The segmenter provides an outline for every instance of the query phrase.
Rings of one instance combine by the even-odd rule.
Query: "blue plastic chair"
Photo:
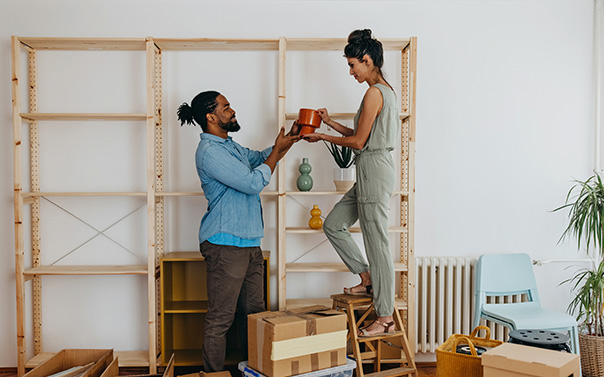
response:
[[[562,332],[570,331],[571,349],[574,353],[579,354],[579,347],[577,321],[570,315],[541,307],[534,275],[531,258],[526,254],[490,254],[480,256],[476,266],[475,308],[473,322],[473,328],[479,325],[481,318],[507,327],[512,330],[525,329],[548,330]],[[519,294],[527,294],[528,302],[516,303],[487,303],[487,296],[507,296]]]

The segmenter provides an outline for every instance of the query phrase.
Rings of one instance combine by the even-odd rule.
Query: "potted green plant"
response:
[[[576,237],[578,250],[584,245],[589,256],[591,248],[595,249],[597,262],[590,268],[580,270],[573,277],[566,280],[561,283],[571,283],[574,293],[574,297],[568,307],[568,313],[575,314],[580,328],[579,342],[583,375],[588,376],[604,376],[604,305],[604,261],[604,187],[600,175],[596,173],[585,181],[575,180],[575,184],[570,190],[566,198],[566,204],[553,211],[569,208],[569,223],[560,240],[572,236]]]
[[[356,170],[354,164],[354,155],[351,148],[337,145],[330,142],[328,143],[324,142],[339,168],[333,168],[333,177],[335,186],[337,191],[348,191],[354,184],[356,180]]]

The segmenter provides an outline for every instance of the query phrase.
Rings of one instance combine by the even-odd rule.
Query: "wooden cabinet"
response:
[[[175,366],[198,366],[203,364],[202,353],[204,322],[207,311],[206,264],[200,252],[172,252],[167,254],[161,259],[160,268],[160,301],[161,345],[162,365],[169,363],[170,355],[175,354]],[[237,329],[243,319],[237,317],[231,329],[227,334],[227,347],[226,364],[232,364],[242,360],[242,340],[237,334]],[[265,302],[270,308],[270,251],[263,251],[264,257],[265,281]]]

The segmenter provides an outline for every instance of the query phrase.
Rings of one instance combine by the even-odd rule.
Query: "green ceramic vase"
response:
[[[312,170],[311,166],[308,162],[308,158],[303,158],[303,162],[300,164],[299,169],[300,175],[297,180],[297,186],[300,191],[310,191],[313,186],[313,178],[309,175]]]

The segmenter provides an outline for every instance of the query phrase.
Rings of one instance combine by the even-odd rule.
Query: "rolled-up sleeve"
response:
[[[220,147],[209,147],[202,155],[198,156],[197,166],[201,169],[201,173],[229,187],[247,194],[259,194],[270,181],[272,173],[268,165],[262,163],[266,159],[262,159],[261,163],[252,169],[249,168],[224,148]],[[266,150],[258,153],[258,157],[264,154]]]

